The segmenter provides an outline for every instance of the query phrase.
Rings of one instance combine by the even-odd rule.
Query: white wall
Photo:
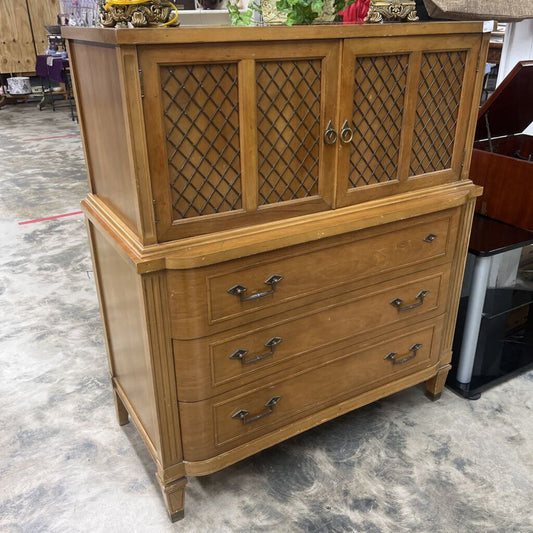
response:
[[[528,19],[523,21],[515,23],[509,23],[506,30],[498,74],[497,84],[499,84],[520,60],[524,60],[533,59],[533,19]],[[533,136],[533,123],[523,132]],[[524,97],[532,98],[532,95],[524,95]]]

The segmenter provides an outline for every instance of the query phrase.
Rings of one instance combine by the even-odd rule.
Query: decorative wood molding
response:
[[[145,44],[211,43],[229,41],[237,42],[256,41],[295,41],[305,39],[324,39],[362,37],[379,37],[450,34],[480,34],[483,30],[483,22],[441,22],[434,21],[427,23],[410,24],[356,25],[352,27],[345,25],[282,26],[260,27],[182,27],[178,30],[162,28],[151,31],[144,29],[81,28],[67,27],[62,28],[62,36],[80,41],[98,42],[117,45],[132,44],[138,45]]]
[[[452,267],[452,276],[450,281],[449,304],[449,318],[445,325],[443,337],[443,351],[449,355],[449,359],[443,362],[450,363],[452,352],[452,346],[461,292],[467,253],[471,230],[475,203],[475,199],[469,199],[462,211],[462,220],[460,226],[460,231],[457,237],[454,265]]]
[[[123,250],[136,265],[138,273],[147,273],[165,269],[184,269],[213,264],[248,255],[312,241],[403,219],[407,210],[412,217],[433,212],[436,199],[443,210],[462,205],[471,198],[480,196],[482,189],[465,180],[459,182],[407,193],[343,208],[266,224],[184,239],[167,243],[143,247],[134,233],[117,220],[110,208],[94,195],[89,195],[82,203],[82,208],[88,217],[115,237]]]
[[[159,392],[156,396],[156,407],[160,445],[159,455],[161,467],[164,469],[182,461],[181,441],[176,384],[170,329],[168,294],[164,272],[153,273],[142,277],[148,334],[151,355],[150,359],[154,384],[154,389]]]

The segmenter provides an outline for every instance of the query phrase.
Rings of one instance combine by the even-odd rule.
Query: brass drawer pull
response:
[[[392,365],[397,365],[405,363],[411,360],[416,357],[417,352],[423,345],[419,343],[417,343],[412,346],[408,350],[412,352],[412,355],[406,356],[401,359],[397,359],[398,355],[397,353],[392,352],[385,356],[383,360],[389,360],[394,364]]]
[[[422,290],[416,297],[417,300],[419,300],[418,302],[407,306],[403,306],[403,299],[397,298],[390,302],[392,306],[397,308],[398,311],[406,311],[414,309],[423,305],[424,298],[429,292],[429,290]]]
[[[349,121],[345,120],[342,126],[342,128],[340,133],[340,137],[341,141],[345,144],[350,144],[353,138],[353,132],[351,128],[349,127],[348,122]]]
[[[331,120],[330,120],[327,125],[324,135],[324,142],[329,145],[334,145],[337,140],[337,133],[335,129],[333,127]]]
[[[264,281],[264,283],[270,286],[270,290],[253,294],[247,297],[243,296],[248,289],[244,286],[240,285],[236,285],[227,290],[228,293],[239,297],[241,302],[245,302],[267,296],[273,294],[275,291],[276,284],[280,282],[284,277],[280,275],[273,275]]]
[[[248,350],[244,349],[239,349],[229,356],[230,359],[236,359],[241,361],[242,365],[246,365],[257,362],[270,356],[274,355],[275,348],[278,344],[282,342],[282,337],[272,337],[263,345],[270,349],[267,353],[261,354],[250,359],[245,359],[246,355],[248,354]]]
[[[242,419],[243,424],[247,424],[270,415],[273,411],[275,405],[281,400],[281,396],[274,396],[267,401],[265,405],[267,409],[256,415],[252,415],[248,419],[249,411],[242,409],[233,414],[231,418],[238,419]]]
[[[437,237],[437,235],[430,233],[423,239],[424,241],[430,243],[434,241]]]

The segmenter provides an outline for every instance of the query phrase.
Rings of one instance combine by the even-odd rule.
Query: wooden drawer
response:
[[[300,372],[263,383],[252,390],[239,394],[232,392],[201,402],[179,402],[185,460],[192,461],[206,459],[272,431],[300,418],[316,413],[325,408],[384,383],[390,382],[436,364],[439,358],[442,324],[442,320],[412,326],[407,333],[384,340],[364,343],[332,353],[330,361]],[[276,404],[271,407],[265,406],[268,402]]]
[[[167,272],[171,305],[173,337],[180,339],[196,338],[234,327],[304,305],[315,300],[317,294],[332,295],[355,289],[368,283],[369,278],[374,283],[407,273],[422,264],[426,268],[452,260],[459,218],[458,210],[454,209],[310,243],[195,270]],[[229,293],[230,288],[247,287],[243,297],[256,296],[249,301],[242,301],[240,296]],[[273,286],[263,283],[273,275],[283,276],[281,280]],[[261,293],[269,293],[265,296],[257,297]]]
[[[315,303],[319,310],[307,308],[294,315],[254,329],[242,328],[231,332],[190,341],[174,341],[174,358],[180,400],[197,401],[263,378],[273,372],[292,372],[295,364],[311,365],[312,359],[338,349],[342,345],[353,344],[357,335],[376,336],[402,324],[440,315],[445,311],[449,273],[447,268],[440,267],[431,271],[409,276],[398,281],[392,281]],[[399,307],[392,305],[398,298],[406,302]],[[423,291],[428,292],[424,297],[416,298]],[[273,340],[274,346],[265,346],[269,340]],[[271,356],[261,357],[270,352]],[[245,356],[242,350],[249,351]]]

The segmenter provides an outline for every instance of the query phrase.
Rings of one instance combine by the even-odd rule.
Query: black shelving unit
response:
[[[478,399],[482,391],[533,367],[533,277],[529,271],[519,266],[515,282],[502,287],[488,287],[478,280],[476,290],[476,267],[479,271],[480,261],[512,250],[523,249],[533,243],[533,233],[480,215],[475,215],[469,249],[470,259],[474,264],[473,277],[466,277],[459,309],[453,347],[452,369],[447,381],[447,386],[464,397],[471,399]],[[477,343],[469,350],[467,337],[476,333],[470,328],[478,326]],[[482,303],[482,311],[476,315],[471,309],[472,299]],[[484,294],[473,294],[477,291],[483,290]]]

